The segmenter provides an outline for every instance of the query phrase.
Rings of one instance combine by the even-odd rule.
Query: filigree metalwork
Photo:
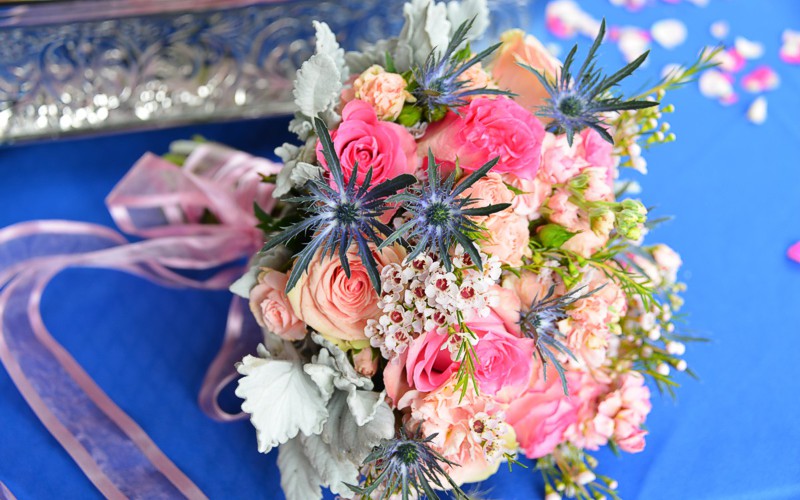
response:
[[[346,48],[355,48],[360,41],[372,41],[400,31],[402,0],[352,0],[330,1],[298,0],[253,0],[254,5],[224,9],[174,12],[99,20],[96,11],[84,21],[68,19],[68,24],[37,24],[34,5],[22,24],[0,8],[0,143],[73,133],[235,118],[285,114],[292,111],[291,86],[297,68],[313,52],[313,19],[325,20],[338,35]],[[493,7],[501,12],[499,18],[513,18],[507,9],[525,10],[521,0],[494,0]],[[46,4],[49,11],[42,21],[53,22],[54,4]],[[65,2],[62,9],[70,9],[75,3]],[[242,5],[242,0],[231,0],[231,4]]]

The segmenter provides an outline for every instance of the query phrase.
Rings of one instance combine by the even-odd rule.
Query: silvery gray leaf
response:
[[[334,344],[315,332],[311,332],[311,339],[323,348],[315,358],[314,363],[335,368],[338,376],[357,387],[367,390],[372,390],[373,386],[372,380],[358,373],[347,358],[347,354]]]
[[[318,178],[322,176],[323,170],[320,166],[310,164],[302,161],[298,161],[293,169],[291,169],[290,178],[291,183],[295,186],[301,186],[310,180]]]
[[[345,62],[345,52],[339,45],[334,34],[330,28],[325,22],[313,21],[313,25],[316,31],[316,53],[328,55],[336,64],[340,77],[342,83],[347,80],[349,76],[349,72]]]
[[[447,7],[448,18],[451,23],[451,37],[457,28],[463,23],[475,18],[473,25],[467,35],[467,40],[475,40],[482,36],[490,24],[490,12],[486,0],[465,0],[457,1],[456,0],[448,2]]]
[[[338,460],[348,460],[356,464],[361,464],[371,450],[383,440],[393,437],[395,430],[395,419],[392,410],[384,400],[384,394],[359,390],[365,400],[372,401],[375,409],[372,416],[367,422],[360,424],[354,416],[347,401],[347,396],[343,393],[337,393],[330,401],[328,406],[329,418],[324,427],[321,437],[332,448]]]
[[[313,125],[310,119],[300,113],[296,113],[290,122],[288,127],[289,131],[297,135],[299,139],[304,141],[313,135]]]
[[[295,103],[301,113],[309,117],[313,117],[333,107],[338,100],[342,85],[336,63],[331,57],[325,54],[315,54],[305,62],[297,72],[293,94],[295,98]]]
[[[273,357],[262,344],[259,349],[259,357],[248,355],[237,366],[238,373],[244,375],[239,381],[235,394],[244,400],[241,407],[243,411],[251,415],[250,421],[256,429],[259,452],[266,453],[276,446],[285,443],[299,434],[306,435],[319,434],[328,417],[327,402],[317,386],[305,372],[299,359],[286,360]],[[285,353],[288,357],[292,355],[287,346]],[[297,357],[296,351],[293,357]]]
[[[300,439],[306,456],[309,462],[321,479],[322,484],[330,488],[332,492],[345,498],[352,498],[354,494],[345,483],[358,484],[359,468],[355,463],[348,460],[342,460],[337,458],[331,446],[326,443],[317,435],[311,436],[301,436]]]
[[[445,49],[449,42],[449,36],[451,32],[451,24],[448,18],[446,5],[442,3],[436,3],[432,0],[412,0],[405,4],[403,8],[405,23],[399,37],[400,41],[408,44],[412,48],[413,63],[422,66],[429,55],[435,48],[438,54]]]
[[[306,455],[300,439],[296,438],[290,440],[279,447],[277,462],[280,472],[280,481],[286,500],[309,500],[322,498],[322,492],[320,487],[322,481]]]

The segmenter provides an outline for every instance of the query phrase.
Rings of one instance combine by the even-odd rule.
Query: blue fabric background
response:
[[[712,41],[707,28],[713,20],[728,19],[733,33],[766,43],[764,60],[782,75],[781,89],[769,94],[770,116],[761,128],[745,121],[744,111],[752,96],[745,95],[742,103],[727,108],[701,97],[695,85],[667,96],[679,111],[669,120],[680,141],[651,151],[648,176],[632,175],[643,184],[643,201],[676,219],[655,231],[649,241],[665,241],[682,253],[685,263],[681,278],[689,284],[686,300],[692,328],[714,342],[690,347],[686,358],[702,379],[699,383],[683,376],[678,401],[656,395],[648,426],[651,432],[645,452],[617,457],[606,451],[598,453],[601,472],[618,479],[623,499],[800,499],[800,266],[785,258],[786,247],[800,237],[800,67],[783,64],[776,58],[783,28],[800,29],[800,3],[795,0],[712,0],[707,8],[659,3],[635,15],[601,0],[580,2],[593,15],[605,15],[611,24],[647,26],[659,18],[678,17],[689,26],[689,40],[674,52],[655,47],[649,67],[640,73],[638,82],[655,79],[664,63],[692,60],[699,46]],[[274,455],[258,455],[253,430],[247,422],[220,425],[203,416],[195,401],[204,372],[221,342],[229,298],[227,294],[165,289],[120,273],[91,270],[71,270],[60,275],[47,290],[43,303],[44,317],[56,337],[115,402],[145,429],[162,450],[211,498],[282,498]],[[170,141],[198,134],[257,154],[270,155],[274,146],[289,138],[285,118],[193,127],[0,148],[0,227],[24,220],[59,218],[111,224],[103,198],[144,151],[165,152]],[[4,371],[0,370],[0,478],[20,499],[95,498],[100,495],[35,417]],[[542,484],[534,471],[504,469],[487,483],[490,498],[527,499],[539,496]],[[617,49],[606,44],[603,60],[616,67],[622,62]],[[540,18],[533,31],[543,35]]]

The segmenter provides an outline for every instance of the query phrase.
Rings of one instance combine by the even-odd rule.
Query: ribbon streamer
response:
[[[10,490],[1,482],[0,483],[0,500],[16,500],[16,498]]]
[[[33,411],[106,498],[206,498],[199,488],[168,459],[137,424],[112,402],[47,330],[40,314],[40,301],[48,282],[60,271],[73,266],[122,270],[166,286],[219,290],[227,288],[242,272],[242,262],[256,251],[262,243],[252,210],[253,201],[270,210],[272,186],[261,182],[261,175],[276,174],[280,165],[214,145],[198,146],[182,169],[154,155],[145,155],[112,191],[106,202],[115,221],[123,231],[146,239],[131,243],[118,232],[96,225],[62,221],[40,221],[17,224],[0,231],[0,360]],[[223,411],[215,400],[221,389],[234,378],[234,361],[258,343],[259,335],[240,298],[233,299],[223,346],[207,373],[200,396],[201,406],[213,419],[227,421],[240,417]],[[204,278],[188,278],[178,270],[206,270]],[[3,486],[0,493],[11,495]]]

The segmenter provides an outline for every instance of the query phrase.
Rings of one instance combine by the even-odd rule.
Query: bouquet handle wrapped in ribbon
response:
[[[212,290],[227,289],[243,272],[244,265],[263,243],[252,209],[253,203],[270,206],[272,186],[262,182],[262,176],[277,174],[281,165],[213,144],[200,144],[187,158],[182,168],[150,153],[144,156],[109,194],[106,205],[121,231],[144,239],[130,243],[122,234],[104,226],[64,221],[39,221],[16,224],[0,231],[0,359],[30,407],[106,498],[163,498],[170,497],[205,498],[202,492],[164,455],[142,429],[99,388],[72,357],[49,333],[40,315],[40,300],[49,281],[62,270],[72,267],[104,268],[128,272],[162,285]],[[223,387],[236,377],[234,365],[263,338],[259,328],[238,296],[231,303],[223,347],[209,368],[200,393],[200,406],[212,418],[221,422],[243,418],[243,414],[230,414],[221,409],[216,399]],[[203,277],[188,277],[179,271],[201,272]]]

